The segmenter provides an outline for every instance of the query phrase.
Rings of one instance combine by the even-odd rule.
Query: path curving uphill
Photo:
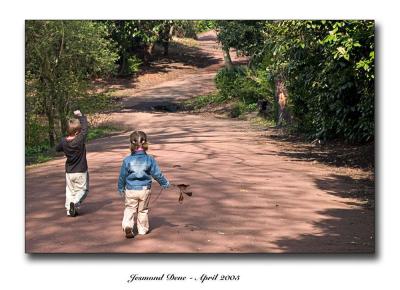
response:
[[[268,253],[327,253],[374,252],[374,211],[363,207],[357,200],[345,197],[344,193],[354,186],[350,180],[342,179],[326,167],[283,156],[279,147],[265,139],[261,132],[251,128],[248,122],[169,110],[183,99],[207,93],[214,89],[213,79],[217,70],[222,66],[222,56],[213,33],[206,33],[199,37],[198,48],[210,61],[204,66],[172,79],[137,90],[125,89],[124,109],[109,115],[112,121],[133,129],[141,129],[147,133],[151,143],[149,153],[156,157],[166,176],[173,182],[190,184],[194,196],[185,198],[182,204],[178,204],[178,192],[168,189],[151,205],[150,216],[151,231],[148,235],[126,240],[121,230],[123,203],[115,190],[121,161],[128,153],[128,132],[92,141],[87,147],[90,176],[90,192],[82,208],[81,215],[76,218],[67,218],[64,208],[64,159],[60,158],[26,169],[26,251],[30,253]],[[153,183],[153,199],[159,191],[159,184]]]

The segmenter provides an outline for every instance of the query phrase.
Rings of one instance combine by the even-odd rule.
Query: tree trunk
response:
[[[169,44],[169,40],[168,42],[166,41],[167,42],[163,42],[163,47],[164,49],[163,54],[164,56],[168,56]]]
[[[150,43],[148,47],[148,51],[147,51],[149,56],[151,57],[152,56],[154,51],[155,43]]]
[[[153,53],[154,49],[155,43],[152,43],[148,44],[148,45],[144,47],[144,62],[147,63],[148,63]]]
[[[121,75],[126,75],[127,73],[128,54],[125,52],[124,51],[121,57],[121,63],[119,73]]]
[[[31,122],[30,113],[26,112],[25,113],[25,146],[29,146],[31,143]]]
[[[171,39],[173,31],[173,26],[169,23],[165,25],[163,30],[162,35],[161,37],[164,50],[163,54],[164,56],[168,56],[170,39]]]
[[[67,122],[68,124],[67,116],[65,112],[65,110],[64,108],[59,110],[60,124],[61,131],[61,135],[64,135],[67,131]]]
[[[291,117],[287,109],[287,101],[288,95],[283,80],[279,78],[275,81],[275,97],[277,108],[276,122],[278,126],[282,126],[285,123],[290,123],[291,121]]]
[[[47,111],[46,114],[48,121],[48,134],[50,147],[54,147],[55,146],[54,121],[54,115],[52,111],[54,111],[51,109]]]
[[[228,49],[223,48],[223,55],[224,59],[225,67],[230,70],[233,66],[229,51],[229,47]]]

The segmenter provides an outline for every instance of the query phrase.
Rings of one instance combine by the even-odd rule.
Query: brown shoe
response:
[[[74,203],[72,202],[70,203],[69,216],[74,217],[76,217],[78,214],[77,209]]]
[[[132,229],[133,228],[127,227],[124,229],[125,235],[125,237],[128,238],[133,238],[134,236]]]

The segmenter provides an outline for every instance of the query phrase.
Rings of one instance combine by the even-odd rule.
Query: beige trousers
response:
[[[134,216],[137,212],[137,224],[138,234],[143,235],[147,233],[149,229],[149,224],[148,213],[149,209],[148,207],[150,199],[151,191],[150,189],[144,189],[140,190],[125,190],[125,207],[124,214],[122,222],[122,228],[124,229],[128,227],[133,229],[134,225]]]
[[[81,202],[85,199],[88,193],[89,185],[89,175],[87,171],[83,173],[66,173],[66,198],[65,207],[69,212],[70,204],[71,202],[75,203],[78,208]]]

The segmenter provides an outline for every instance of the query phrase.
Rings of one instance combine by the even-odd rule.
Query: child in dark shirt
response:
[[[61,142],[56,146],[56,151],[65,153],[66,159],[65,167],[66,175],[66,199],[65,206],[68,216],[75,217],[78,213],[79,206],[87,195],[89,186],[89,178],[86,154],[86,149],[85,144],[88,131],[88,125],[86,116],[83,116],[79,110],[75,110],[74,114],[76,118],[69,120],[67,128],[68,136],[61,139]]]

